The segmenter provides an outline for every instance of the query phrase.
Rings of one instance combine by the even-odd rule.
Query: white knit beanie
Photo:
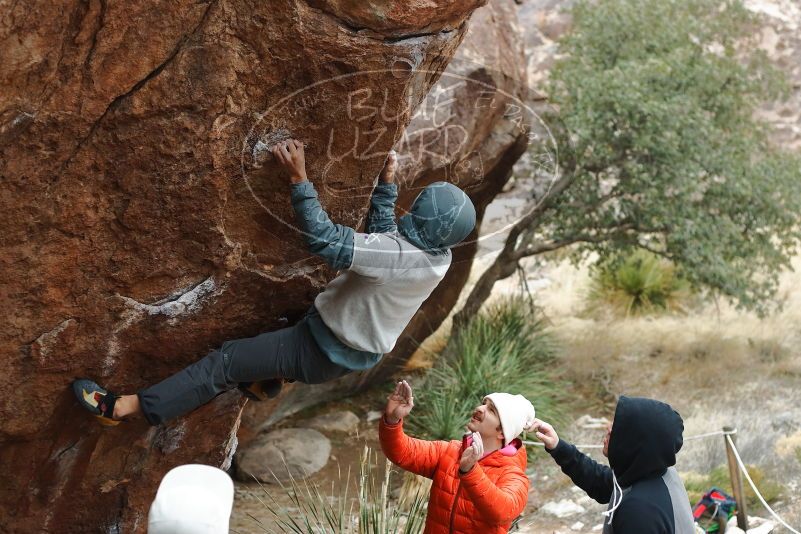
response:
[[[507,393],[492,393],[484,398],[491,400],[495,406],[498,413],[504,438],[504,446],[508,445],[511,441],[518,437],[524,430],[530,431],[535,418],[535,410],[531,402],[521,395],[514,395]]]
[[[197,464],[189,464],[177,467],[168,472],[162,480],[149,512],[148,523],[148,534],[229,534],[229,520],[233,504],[234,488],[230,477],[223,471],[214,467]]]

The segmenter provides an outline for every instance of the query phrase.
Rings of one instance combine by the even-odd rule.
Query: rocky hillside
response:
[[[801,150],[801,4],[792,0],[745,0],[746,6],[752,11],[760,15],[764,22],[758,34],[758,45],[787,77],[790,83],[790,93],[787,100],[765,107],[760,116],[773,126],[773,139],[778,145],[791,150]]]

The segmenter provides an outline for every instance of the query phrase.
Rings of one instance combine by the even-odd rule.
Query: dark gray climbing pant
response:
[[[305,318],[294,326],[248,338],[224,342],[219,350],[212,351],[205,357],[155,385],[142,390],[138,394],[141,408],[147,421],[152,425],[158,425],[170,419],[183,415],[208,402],[216,396],[237,386],[242,382],[254,382],[275,378],[294,380],[309,384],[318,384],[338,378],[351,371],[334,363],[320,349],[314,339]]]

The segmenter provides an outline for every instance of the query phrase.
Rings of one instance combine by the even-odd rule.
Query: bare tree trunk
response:
[[[482,305],[489,297],[496,282],[512,275],[515,271],[518,263],[504,250],[492,264],[481,276],[471,291],[462,309],[454,315],[453,322],[452,337],[455,337],[472,317],[476,314]]]
[[[458,337],[459,332],[478,311],[482,305],[489,297],[496,282],[514,274],[520,260],[524,257],[546,251],[541,249],[531,253],[528,242],[533,236],[542,219],[543,215],[551,206],[553,202],[573,181],[573,174],[560,177],[546,195],[535,208],[512,227],[501,252],[490,266],[481,276],[471,291],[462,309],[454,315],[451,339]],[[551,246],[546,248],[552,250]]]
[[[535,207],[512,227],[501,252],[490,266],[480,277],[468,296],[464,306],[453,316],[453,325],[449,345],[456,340],[461,331],[489,297],[496,282],[509,277],[516,271],[521,258],[556,249],[571,243],[565,242],[556,242],[533,248],[529,246],[546,213],[565,190],[570,187],[575,179],[576,159],[574,152],[563,151],[560,163],[561,173]],[[571,147],[566,136],[563,142],[558,143],[560,147]]]

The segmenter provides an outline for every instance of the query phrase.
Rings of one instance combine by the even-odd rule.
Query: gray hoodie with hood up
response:
[[[303,182],[292,186],[292,201],[297,221],[311,251],[320,256],[340,272],[315,299],[314,305],[306,317],[312,334],[321,350],[335,363],[352,370],[362,370],[374,366],[384,353],[391,351],[403,331],[419,308],[446,274],[452,260],[451,248],[462,242],[475,227],[476,217],[475,208],[467,195],[455,185],[444,182],[431,183],[421,191],[409,212],[396,223],[394,213],[397,190],[396,184],[379,183],[373,192],[365,233],[359,233],[346,226],[332,223],[323,209],[311,183]]]
[[[617,405],[608,448],[609,467],[598,463],[579,451],[576,447],[562,440],[549,452],[565,474],[591,497],[600,503],[610,503],[604,518],[603,534],[694,534],[694,523],[687,493],[675,467],[676,455],[682,446],[683,420],[668,404],[650,399],[621,396]]]

